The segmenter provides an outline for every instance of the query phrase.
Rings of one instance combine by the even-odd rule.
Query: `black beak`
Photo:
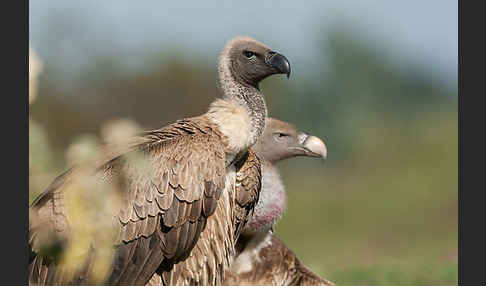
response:
[[[272,51],[271,51],[267,53],[266,59],[266,63],[270,66],[274,68],[279,72],[277,73],[286,74],[287,78],[289,78],[291,71],[290,63],[289,62],[286,57],[276,52]]]

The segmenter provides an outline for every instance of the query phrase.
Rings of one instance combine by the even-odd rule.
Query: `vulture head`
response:
[[[264,130],[267,114],[267,109],[263,94],[259,88],[260,81],[273,74],[283,74],[290,75],[290,65],[286,57],[274,51],[264,44],[249,37],[238,36],[230,40],[223,49],[220,56],[218,66],[219,87],[222,92],[222,99],[215,100],[209,108],[208,113],[212,121],[217,125],[228,140],[228,153],[234,155],[254,145]]]
[[[224,48],[220,58],[220,69],[227,69],[233,79],[239,83],[257,88],[260,81],[273,74],[285,74],[289,78],[291,71],[290,64],[286,57],[273,50],[264,44],[251,38],[247,37],[238,36],[229,41]]]
[[[300,131],[292,124],[272,118],[267,118],[266,125],[264,132],[254,147],[254,151],[259,155],[272,164],[285,159],[298,156],[302,156],[315,157],[325,159],[327,156],[327,148],[323,141],[318,137],[309,135],[304,132]]]
[[[245,227],[243,235],[253,235],[258,232],[265,232],[272,228],[276,221],[280,218],[286,207],[286,198],[285,189],[280,177],[275,163],[288,158],[299,156],[305,156],[325,159],[327,155],[327,151],[326,146],[320,138],[310,135],[298,130],[294,125],[272,118],[267,118],[265,129],[262,136],[258,140],[253,149],[262,160],[262,186],[259,199],[252,216]]]

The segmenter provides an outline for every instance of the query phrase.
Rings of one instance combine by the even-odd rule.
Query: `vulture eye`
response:
[[[251,58],[255,56],[255,53],[250,51],[245,51],[247,50],[243,51],[244,56],[250,59]]]
[[[288,134],[279,132],[275,132],[277,133],[274,133],[274,136],[276,140],[281,140],[289,136]]]

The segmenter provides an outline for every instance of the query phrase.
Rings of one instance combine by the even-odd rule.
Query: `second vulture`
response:
[[[317,137],[308,135],[298,130],[291,124],[274,119],[268,118],[264,134],[253,148],[262,161],[262,189],[254,213],[237,242],[237,255],[231,268],[226,273],[225,286],[247,285],[304,286],[335,286],[332,282],[320,277],[303,264],[296,256],[276,235],[273,231],[274,224],[281,216],[286,206],[286,198],[285,189],[277,168],[275,164],[284,159],[300,156],[319,157],[325,159],[327,155],[327,150],[323,141]]]

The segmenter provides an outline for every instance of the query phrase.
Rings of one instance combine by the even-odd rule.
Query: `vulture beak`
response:
[[[300,146],[295,148],[303,152],[299,155],[305,156],[323,158],[321,159],[326,159],[327,155],[327,150],[326,146],[323,141],[319,138],[315,136],[310,136],[302,132],[299,136]]]
[[[289,78],[291,71],[290,63],[289,62],[286,57],[276,52],[272,51],[271,51],[269,52],[268,52],[265,58],[265,62],[270,66],[278,71],[278,73],[285,74],[287,75],[287,78]]]

